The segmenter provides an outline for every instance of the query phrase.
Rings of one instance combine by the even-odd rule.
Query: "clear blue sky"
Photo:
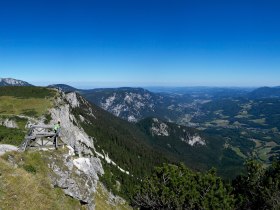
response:
[[[40,0],[28,1],[1,0],[0,5],[0,77],[11,77],[21,79],[35,84],[64,83],[79,86],[145,86],[149,85],[188,86],[200,85],[223,86],[243,86],[280,85],[280,0],[241,0],[114,0]]]

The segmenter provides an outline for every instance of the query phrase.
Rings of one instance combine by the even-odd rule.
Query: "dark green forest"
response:
[[[10,86],[6,86],[4,87],[0,87],[0,96],[11,96],[19,98],[49,98],[54,96],[56,92],[57,91],[52,90],[48,88],[38,87],[29,86],[17,87]]]
[[[245,210],[276,209],[280,209],[280,161],[275,161],[270,167],[266,168],[260,163],[254,160],[246,161],[246,174],[239,176],[231,182],[225,182],[216,175],[215,168],[203,173],[190,170],[185,165],[175,165],[165,164],[161,167],[157,167],[151,175],[145,179],[137,187],[132,197],[132,205],[141,209],[174,209],[179,210],[196,209],[240,209]]]

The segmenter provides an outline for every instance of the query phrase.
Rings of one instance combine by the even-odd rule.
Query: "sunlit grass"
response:
[[[46,98],[26,98],[20,99],[22,98],[16,98],[12,96],[0,96],[0,116],[11,115],[19,115],[36,116],[40,116],[46,113],[48,109],[52,107],[52,99]]]
[[[229,121],[228,120],[216,119],[218,120],[213,120],[212,123],[216,124],[218,126],[224,127],[229,125]]]
[[[44,160],[39,152],[33,152],[19,153],[15,152],[4,155],[4,157],[0,158],[0,207],[4,210],[14,209],[21,210],[35,210],[70,209],[83,209],[78,201],[68,196],[66,196],[62,190],[58,188],[54,188],[51,186],[48,174],[48,168]],[[10,156],[18,166],[16,168],[6,160]]]
[[[236,154],[244,159],[248,158],[247,157],[247,156],[242,153],[240,149],[241,148],[235,147],[232,146],[231,148]]]

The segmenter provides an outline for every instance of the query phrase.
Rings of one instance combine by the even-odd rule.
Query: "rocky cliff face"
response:
[[[92,210],[95,206],[94,196],[96,192],[99,178],[98,176],[104,173],[101,163],[99,159],[94,157],[76,157],[74,151],[72,147],[68,146],[69,152],[62,154],[53,153],[49,153],[48,160],[49,160],[48,165],[52,172],[51,172],[50,176],[53,186],[63,189],[64,193],[80,201],[81,204],[86,205],[88,209]]]
[[[61,132],[60,137],[63,142],[70,146],[81,156],[81,154],[88,156],[92,156],[94,150],[93,139],[86,134],[81,127],[78,127],[78,121],[75,117],[71,112],[71,108],[79,107],[80,102],[77,97],[76,93],[71,93],[67,94],[61,93],[61,97],[57,98],[54,103],[55,103],[54,108],[51,109],[50,112],[52,119],[50,123],[53,124],[57,123],[59,120],[61,123]],[[86,103],[85,101],[81,101],[82,102]]]
[[[52,119],[50,123],[53,124],[60,120],[61,124],[61,130],[60,137],[62,141],[68,145],[69,153],[61,155],[60,157],[50,156],[50,160],[49,167],[52,169],[53,173],[51,177],[53,185],[62,188],[66,194],[78,200],[83,204],[87,205],[88,209],[94,209],[95,203],[93,198],[96,191],[98,180],[99,180],[98,175],[102,175],[104,173],[100,159],[98,157],[94,157],[94,153],[95,149],[93,143],[93,139],[86,134],[81,127],[78,127],[78,121],[71,112],[72,108],[80,107],[80,103],[88,103],[85,101],[78,97],[76,93],[67,93],[69,94],[60,93],[61,97],[56,98],[54,107],[50,111]],[[89,110],[89,114],[93,115],[91,110]]]
[[[50,161],[48,165],[53,172],[51,178],[53,185],[62,188],[66,194],[80,201],[81,203],[86,205],[90,210],[95,208],[95,203],[94,196],[96,193],[99,180],[99,176],[103,175],[104,171],[101,162],[101,158],[108,162],[109,157],[104,154],[101,154],[96,151],[93,142],[94,138],[87,135],[87,134],[80,125],[80,122],[93,123],[86,120],[87,115],[91,117],[96,118],[90,104],[80,96],[73,92],[66,94],[61,92],[54,102],[54,107],[49,110],[52,119],[50,124],[53,124],[60,120],[61,124],[61,130],[60,137],[70,151],[59,156],[51,155],[49,158]],[[82,106],[86,108],[84,117],[80,115],[76,118],[72,112],[74,108],[78,108]],[[109,199],[121,201],[123,204],[125,201],[119,197],[111,198],[115,197],[111,194]]]

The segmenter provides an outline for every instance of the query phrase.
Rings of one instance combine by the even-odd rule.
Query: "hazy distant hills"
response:
[[[231,97],[236,97],[243,96],[249,93],[255,89],[256,88],[242,87],[213,87],[201,86],[203,87],[197,86],[199,87],[147,87],[147,90],[157,93],[168,93],[184,95],[185,94],[189,95],[195,98],[203,98],[201,97],[208,98],[217,98],[230,96]]]
[[[10,78],[0,78],[0,86],[32,86],[32,85],[24,81]]]
[[[279,86],[277,87],[262,87],[255,90],[254,90],[248,94],[250,98],[279,98],[280,96],[280,88]]]

